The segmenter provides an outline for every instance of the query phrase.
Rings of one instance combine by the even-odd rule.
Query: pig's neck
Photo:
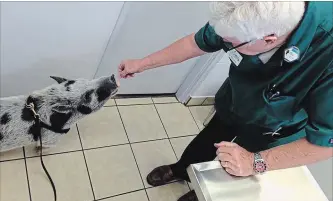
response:
[[[53,111],[52,110],[49,103],[40,96],[34,94],[26,97],[26,102],[33,102],[34,104],[36,113],[38,113],[41,121],[50,126],[57,129],[65,129],[69,128],[72,122],[73,117],[73,113],[60,113]]]

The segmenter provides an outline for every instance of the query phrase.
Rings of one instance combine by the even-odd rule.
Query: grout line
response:
[[[174,155],[175,156],[177,161],[178,161],[178,157],[177,156],[174,148],[171,142],[170,137],[168,134],[164,124],[161,117],[155,104],[154,105],[155,109],[161,122],[166,134],[167,134],[168,140],[170,144],[173,151]]]
[[[150,97],[155,98],[176,98],[176,97],[175,93],[163,93],[161,94],[116,94],[118,95],[114,96],[114,99],[122,99],[139,98],[152,98]]]
[[[30,182],[28,173],[27,162],[27,158],[25,156],[25,148],[24,147],[22,148],[23,150],[24,159],[26,172],[27,182],[28,187],[29,197],[30,201],[32,201],[31,191],[30,186]]]
[[[170,139],[184,138],[185,137],[197,136],[199,134],[193,134],[189,135],[179,136],[171,137]]]
[[[168,137],[166,138],[161,138],[153,140],[148,140],[136,142],[131,142],[131,144],[136,144],[148,142],[159,141],[170,139]]]
[[[105,105],[102,107],[109,108],[116,107],[116,105]]]
[[[94,200],[96,200],[96,199],[92,183],[91,178],[89,171],[89,169],[87,163],[86,158],[83,147],[81,138],[78,126],[78,124],[76,124],[77,134],[78,134],[81,146],[81,150],[83,154],[84,159],[86,167],[89,180],[91,187],[92,192]]]
[[[83,151],[81,150],[74,150],[72,151],[67,151],[54,153],[46,154],[41,155],[44,157],[45,156],[50,156],[64,154],[78,152]],[[36,158],[40,156],[28,156],[25,158],[29,159],[32,158]]]
[[[201,106],[203,106],[205,102],[208,98],[206,97],[202,103],[201,102]]]
[[[111,198],[119,196],[128,194],[133,193],[140,191],[145,190],[144,188],[136,190],[135,190],[124,193],[117,194],[115,195],[102,198],[96,200],[94,201],[99,201]]]
[[[153,104],[173,104],[177,103],[180,104],[178,103],[183,104],[180,102],[154,102],[153,100]]]
[[[133,148],[131,143],[129,143],[129,145],[131,149],[134,159],[135,163],[136,163],[137,169],[139,173],[142,183],[143,187],[145,188],[145,186],[145,184],[141,173],[140,170],[137,160],[135,156]],[[128,142],[130,142],[128,134],[123,120],[121,116],[121,114],[118,106],[117,105],[117,110],[121,121],[128,140]],[[145,190],[148,201],[150,201],[147,190],[146,189]]]
[[[169,136],[164,124],[161,117],[155,104],[156,103],[153,104],[159,118],[165,132],[167,136],[167,139],[169,139]]]
[[[156,110],[162,124],[164,129],[167,134],[169,143],[170,143],[172,149],[177,160],[178,162],[179,160],[179,159],[172,144],[171,140],[167,132],[163,122],[157,109],[156,105],[154,103],[154,106]],[[191,114],[199,130],[200,130],[191,112],[190,110],[190,112]],[[185,181],[188,187],[189,191],[191,190],[189,185],[188,182]],[[177,182],[179,181],[176,181],[172,182],[168,183],[168,184]]]
[[[137,144],[149,142],[160,141],[170,139],[170,140],[172,139],[183,138],[188,137],[195,136],[198,134],[194,134],[192,135],[178,136],[167,138],[163,138],[151,140],[140,141],[136,142],[126,143],[111,145],[102,146],[90,148],[84,148],[83,147],[83,151],[88,151],[90,150],[101,149],[110,147],[123,146],[121,145]],[[82,150],[74,150],[72,151],[68,151],[53,153],[47,154],[43,154],[43,156],[50,156],[63,154],[79,152],[82,151]],[[15,161],[24,159],[25,158],[20,158],[18,159],[12,159],[8,160],[0,161],[0,163],[5,162]],[[40,156],[26,156],[27,159],[32,158],[36,158]]]
[[[179,102],[169,102],[161,103],[157,103],[151,102],[153,103],[141,103],[125,104],[118,104],[114,106],[134,106],[147,105],[151,105],[155,104],[159,105],[168,104],[182,104]],[[106,107],[114,107],[112,106],[103,106]]]
[[[188,109],[196,125],[198,129],[198,132],[200,132],[200,129],[198,124],[196,120],[189,107],[188,108]]]
[[[172,144],[170,139],[168,139],[174,154],[178,162],[179,160],[179,158],[178,158],[174,148]]]
[[[167,104],[183,104],[179,102],[164,102],[162,103],[152,103],[154,104],[158,104],[156,105],[162,104],[160,105]]]
[[[161,104],[176,103],[180,103],[177,99],[176,97],[151,97],[153,104]],[[176,100],[176,102],[159,102],[159,103],[154,101],[154,98],[175,98]]]
[[[101,149],[105,148],[114,147],[126,145],[130,144],[128,143],[124,143],[120,144],[110,145],[95,147],[91,148],[83,148],[84,151],[94,150],[97,149]]]
[[[135,142],[125,143],[113,145],[99,146],[101,147],[87,148],[83,150],[91,150],[105,148],[117,146],[127,145],[131,144],[134,145],[132,144],[137,144],[149,142],[160,141],[170,139],[184,138],[186,137],[197,136],[197,134],[195,134],[191,135],[179,136],[167,138],[162,138],[151,140],[147,140]]]
[[[5,160],[0,161],[0,163],[7,162],[15,161],[24,159],[26,157],[21,157],[23,158],[18,158]]]

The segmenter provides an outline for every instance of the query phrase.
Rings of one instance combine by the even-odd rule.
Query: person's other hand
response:
[[[141,64],[141,60],[135,59],[131,59],[133,60],[125,60],[121,62],[118,68],[119,76],[122,78],[127,78],[134,77],[135,74],[143,71],[142,68]]]
[[[249,152],[248,151],[237,144],[232,142],[227,142],[223,141],[219,143],[214,145],[217,149],[216,153],[221,163],[221,164],[229,174],[236,176],[249,176],[254,174],[253,164],[254,160],[254,154]]]

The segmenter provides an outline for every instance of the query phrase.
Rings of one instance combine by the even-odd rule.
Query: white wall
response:
[[[209,18],[209,6],[208,2],[126,2],[119,21],[113,34],[98,71],[96,77],[107,75],[116,70],[121,60],[142,58],[167,46],[179,39],[187,35],[197,31],[206,24]],[[147,71],[131,79],[122,80],[120,89],[118,93],[123,94],[144,94],[167,93],[175,93],[196,62],[197,58],[180,63]]]
[[[123,4],[123,2],[1,2],[1,78],[1,85],[0,92],[1,97],[5,96],[25,94],[48,85],[54,82],[47,76],[56,75],[72,78],[81,77],[88,78],[92,78],[95,73],[106,46],[117,20]]]
[[[195,89],[193,93],[192,92],[191,97],[195,98],[196,97],[214,97],[217,92],[225,80],[228,76],[229,71],[230,61],[227,55],[225,54],[224,54],[221,60],[216,64],[215,65],[204,80],[197,89]]]

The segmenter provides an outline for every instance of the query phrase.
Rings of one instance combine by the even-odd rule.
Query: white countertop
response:
[[[230,175],[223,169],[218,161],[213,161],[209,162],[201,163],[191,165],[187,170],[193,187],[198,197],[199,201],[329,201],[319,186],[306,166],[281,170],[270,171],[260,175],[248,177],[235,177]]]

